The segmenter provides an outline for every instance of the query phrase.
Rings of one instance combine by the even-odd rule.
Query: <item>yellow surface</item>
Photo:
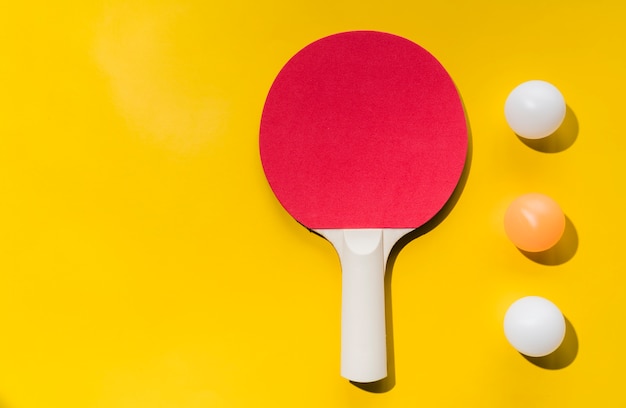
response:
[[[623,376],[625,363],[626,262],[624,258],[626,141],[623,130],[626,60],[626,8],[618,1],[336,1],[213,1],[194,0],[4,2],[0,16],[0,400],[1,408],[79,407],[83,408],[326,407],[625,407]],[[428,48],[448,69],[462,94],[471,126],[472,156],[465,189],[448,217],[433,231],[408,243],[398,254],[391,278],[393,365],[392,379],[363,390],[339,377],[340,267],[332,246],[296,223],[279,205],[265,182],[257,151],[258,126],[265,95],[276,73],[291,55],[310,42],[327,34],[354,29],[376,29],[404,36]],[[507,305],[524,295],[543,295],[558,305],[570,322],[566,350],[551,359],[529,361],[508,346],[501,324]],[[549,144],[525,144],[509,131],[503,116],[504,99],[513,87],[528,79],[545,79],[561,89],[570,108],[566,128]],[[569,220],[566,239],[555,252],[534,256],[521,254],[506,238],[501,220],[507,205],[515,196],[532,191],[548,194],[560,203]]]

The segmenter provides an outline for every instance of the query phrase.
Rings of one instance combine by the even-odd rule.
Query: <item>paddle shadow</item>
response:
[[[385,276],[385,308],[388,376],[381,380],[369,383],[361,383],[350,381],[353,385],[365,391],[373,393],[384,393],[389,391],[395,387],[396,382],[395,359],[392,289],[391,285],[394,265],[400,251],[409,243],[415,239],[429,232],[439,225],[450,213],[457,203],[464,189],[468,179],[473,155],[473,141],[471,129],[467,112],[466,113],[468,140],[466,160],[460,179],[450,198],[438,213],[426,223],[420,227],[410,232],[404,236],[395,244],[390,253],[386,267]]]
[[[530,252],[517,248],[521,253],[529,259],[537,263],[548,266],[554,266],[564,264],[574,257],[578,249],[579,241],[577,232],[575,227],[569,218],[566,216],[565,230],[560,240],[552,247],[547,250],[539,252]]]
[[[545,153],[556,153],[564,151],[574,144],[578,136],[579,130],[579,124],[575,114],[569,105],[566,105],[566,113],[562,124],[555,132],[545,138],[537,139],[528,139],[518,135],[517,136],[525,145],[537,151]]]
[[[531,363],[541,368],[549,370],[557,370],[565,368],[573,363],[578,354],[579,346],[579,341],[576,331],[570,321],[565,316],[566,329],[565,336],[559,348],[549,355],[541,357],[531,357],[520,353],[523,357]]]

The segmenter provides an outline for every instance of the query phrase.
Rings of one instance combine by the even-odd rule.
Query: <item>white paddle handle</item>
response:
[[[332,242],[340,257],[342,269],[342,306],[341,329],[341,375],[349,380],[362,383],[378,381],[387,376],[386,330],[385,323],[385,266],[390,250],[398,239],[410,230],[356,229],[316,231]]]

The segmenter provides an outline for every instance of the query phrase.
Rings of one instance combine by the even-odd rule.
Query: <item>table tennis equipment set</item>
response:
[[[375,31],[353,31],[331,35],[313,42],[296,53],[279,72],[268,93],[261,117],[259,143],[261,161],[268,182],[278,200],[296,221],[330,241],[339,255],[342,272],[341,346],[341,375],[356,383],[370,383],[387,377],[387,366],[384,277],[390,252],[400,238],[423,226],[439,213],[457,188],[465,167],[468,148],[468,128],[462,101],[453,81],[440,62],[424,48],[401,36]],[[514,303],[505,316],[505,336],[518,351],[535,357],[555,352],[565,336],[564,318],[556,306],[546,299],[530,295]],[[521,84],[512,91],[505,104],[505,118],[518,137],[534,139],[550,137],[561,125],[565,116],[565,102],[557,88],[547,82],[535,80]],[[519,198],[510,207],[505,218],[506,234],[519,249],[532,251],[548,250],[558,242],[563,234],[565,217],[554,201],[542,194],[529,194]]]

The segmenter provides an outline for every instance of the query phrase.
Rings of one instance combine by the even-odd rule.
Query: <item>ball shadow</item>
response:
[[[577,334],[573,326],[567,317],[565,317],[566,329],[565,336],[563,341],[557,350],[550,354],[542,357],[531,357],[520,353],[527,361],[541,368],[549,370],[557,370],[565,368],[573,363],[577,356],[579,348],[579,342]]]
[[[554,246],[547,250],[539,252],[530,252],[517,248],[521,253],[529,259],[537,263],[548,266],[554,266],[564,264],[574,257],[578,249],[579,242],[577,232],[575,227],[569,218],[566,215],[565,220],[565,230],[560,240]]]
[[[537,151],[545,153],[556,153],[564,151],[574,144],[578,136],[579,130],[579,124],[575,114],[569,105],[567,105],[565,117],[560,127],[553,133],[545,138],[537,139],[528,139],[518,135],[517,136],[519,140],[529,147]]]

